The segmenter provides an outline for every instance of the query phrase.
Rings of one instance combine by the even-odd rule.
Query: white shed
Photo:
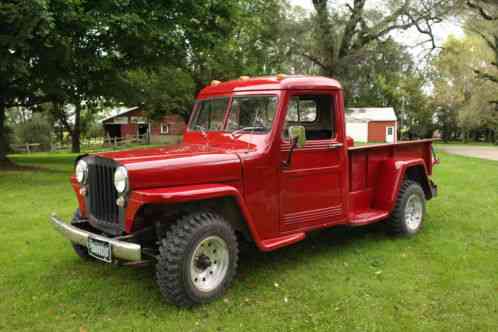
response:
[[[346,110],[346,134],[358,142],[380,142],[395,143],[397,140],[397,118],[393,108],[351,108]]]

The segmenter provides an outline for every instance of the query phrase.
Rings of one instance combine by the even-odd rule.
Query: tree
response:
[[[136,1],[122,0],[108,1],[90,0],[82,1],[60,0],[8,0],[2,2],[0,10],[2,29],[1,41],[2,51],[17,55],[8,57],[9,61],[1,60],[1,74],[6,74],[8,84],[2,85],[2,92],[8,88],[9,102],[27,105],[35,102],[33,94],[55,104],[55,113],[72,135],[72,151],[80,151],[81,118],[83,110],[92,111],[94,106],[116,98],[115,85],[128,70],[147,69],[163,65],[165,61],[172,66],[180,65],[190,56],[189,49],[194,45],[209,47],[226,30],[231,30],[230,17],[234,1],[211,0],[195,1]],[[1,99],[0,126],[3,122],[6,102]],[[4,156],[2,143],[0,154]],[[17,83],[12,89],[11,82]]]
[[[30,119],[24,122],[17,124],[15,128],[15,137],[19,144],[32,144],[34,143],[41,144],[42,148],[49,149],[51,144],[52,128],[50,123],[43,115],[39,113],[34,113]]]
[[[176,113],[187,119],[190,113],[193,99],[196,93],[213,79],[226,80],[243,75],[257,75],[274,73],[280,70],[284,71],[285,57],[288,51],[287,44],[281,40],[288,35],[283,33],[286,11],[287,7],[283,0],[239,0],[237,1],[225,1],[225,5],[231,5],[226,9],[230,12],[225,16],[226,22],[223,29],[199,39],[199,28],[186,30],[184,36],[187,42],[186,56],[181,59],[176,65],[164,64],[156,68],[132,70],[123,76],[122,85],[117,89],[121,94],[120,100],[132,105],[141,105],[151,119],[169,113]],[[200,23],[212,14],[207,12],[202,16],[194,20]]]
[[[434,104],[442,116],[438,118],[443,134],[444,139],[457,136],[461,133],[465,140],[472,138],[477,139],[483,132],[487,134],[487,139],[492,140],[498,127],[498,113],[493,102],[498,94],[498,86],[491,81],[482,79],[475,75],[476,68],[483,71],[488,71],[490,59],[494,56],[478,36],[468,35],[462,39],[450,38],[444,45],[443,49],[433,63]],[[458,132],[450,133],[446,131],[452,128]]]
[[[466,0],[465,3],[471,9],[473,13],[467,21],[467,28],[480,35],[493,54],[493,59],[489,62],[492,68],[487,71],[483,71],[480,69],[475,69],[475,73],[481,78],[498,84],[498,3],[493,0]]]
[[[193,15],[198,8],[204,10],[205,2],[198,5],[187,1],[163,2],[136,2],[124,0],[105,2],[94,0],[82,1],[50,0],[47,5],[55,23],[47,39],[48,46],[39,51],[39,65],[34,70],[37,76],[43,77],[43,91],[56,106],[56,114],[72,136],[72,152],[80,152],[81,119],[83,110],[91,111],[95,106],[114,96],[112,88],[122,73],[129,69],[154,66],[165,58],[176,59],[181,58],[184,54],[182,35],[186,22],[181,15],[191,11]],[[69,123],[66,111],[72,109],[73,124]]]
[[[195,92],[195,84],[190,74],[180,68],[175,68],[168,66],[164,66],[149,71],[141,69],[128,72],[124,78],[121,90],[124,95],[122,98],[128,105],[140,105],[149,119],[156,119],[168,114],[180,114],[186,121],[190,113],[192,102]],[[175,81],[175,85],[170,83]]]
[[[38,59],[33,57],[38,47],[43,44],[51,29],[52,21],[46,6],[46,2],[41,0],[25,1],[4,1],[0,2],[0,78],[0,133],[0,163],[7,163],[7,154],[8,148],[5,124],[8,109],[17,106],[31,106],[44,101],[44,96],[40,93],[39,86],[40,80],[32,74],[32,69]],[[38,40],[40,43],[33,42]]]
[[[387,8],[375,9],[367,9],[368,0],[355,0],[346,4],[346,10],[336,5],[331,7],[332,2],[325,0],[312,0],[316,12],[313,16],[315,37],[310,44],[303,48],[302,54],[319,66],[324,75],[341,78],[354,65],[365,58],[364,51],[373,42],[385,40],[391,32],[413,28],[427,37],[432,46],[436,47],[434,36],[432,30],[432,25],[441,22],[448,11],[451,0],[424,0],[420,1],[402,0],[389,1]]]
[[[189,50],[190,56],[186,64],[186,69],[191,75],[196,85],[197,91],[212,79],[225,80],[244,75],[253,75],[272,74],[284,69],[287,52],[287,42],[282,40],[288,37],[283,33],[287,6],[284,0],[238,0],[232,8],[231,28],[208,48],[204,43],[190,42],[191,46]],[[186,35],[189,40],[192,36]]]

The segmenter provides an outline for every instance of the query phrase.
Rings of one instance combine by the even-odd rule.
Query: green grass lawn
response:
[[[163,301],[155,284],[153,267],[137,269],[82,261],[73,253],[69,244],[50,227],[47,216],[54,210],[67,220],[74,212],[76,201],[68,181],[74,155],[59,153],[12,157],[20,165],[40,166],[40,170],[0,172],[0,331],[159,331],[314,331],[498,331],[498,162],[440,154],[442,164],[438,166],[434,178],[440,187],[440,196],[429,203],[425,227],[415,238],[394,238],[386,235],[377,227],[349,229],[331,229],[311,234],[306,240],[294,246],[271,253],[247,252],[242,255],[237,278],[225,298],[212,304],[190,310],[179,309]]]

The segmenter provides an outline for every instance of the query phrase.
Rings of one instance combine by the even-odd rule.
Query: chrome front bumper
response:
[[[94,239],[110,243],[112,250],[112,256],[115,258],[130,261],[142,261],[142,252],[141,247],[139,244],[122,241],[117,240],[92,233],[74,226],[66,223],[58,218],[55,214],[51,214],[50,220],[55,229],[65,237],[65,238],[74,243],[82,246],[87,247],[89,235]]]

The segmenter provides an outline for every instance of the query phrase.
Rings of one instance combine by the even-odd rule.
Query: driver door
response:
[[[302,148],[296,148],[292,153],[290,165],[282,164],[279,175],[280,193],[280,232],[289,232],[306,229],[323,224],[333,224],[345,219],[345,196],[343,192],[344,188],[345,148],[343,142],[338,140],[338,129],[336,125],[336,111],[334,94],[330,90],[319,93],[315,91],[311,93],[305,92],[291,92],[288,103],[285,123],[282,135],[282,142],[280,150],[282,161],[287,160],[291,146],[287,132],[290,126],[304,126],[306,133],[306,142]]]

